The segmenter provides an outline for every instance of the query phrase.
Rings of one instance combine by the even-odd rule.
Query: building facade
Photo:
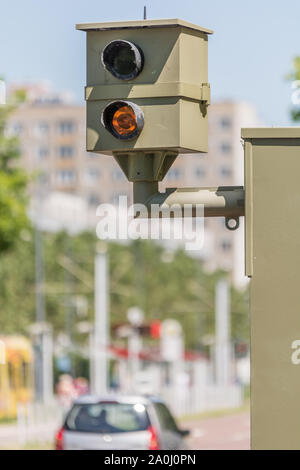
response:
[[[38,89],[36,93],[31,90],[28,101],[17,110],[10,119],[8,132],[19,137],[21,149],[21,165],[34,177],[30,188],[32,201],[44,201],[52,195],[68,195],[81,200],[86,208],[84,216],[84,225],[95,227],[97,221],[96,209],[100,203],[116,204],[120,195],[127,195],[131,201],[131,186],[112,157],[88,153],[85,149],[85,106],[71,104],[65,96],[48,94],[47,90]],[[255,109],[247,103],[225,101],[212,104],[209,111],[209,154],[195,154],[179,156],[161,186],[161,190],[167,187],[209,187],[243,185],[243,150],[240,136],[242,127],[260,126]],[[225,228],[224,219],[205,220],[205,241],[201,256],[204,260],[208,269],[213,270],[220,268],[230,272],[236,285],[243,285],[243,223],[237,232],[230,232]]]
[[[244,153],[241,138],[241,127],[257,127],[262,126],[254,107],[248,103],[227,101],[211,104],[209,111],[209,154],[196,154],[179,156],[177,161],[169,172],[163,185],[165,187],[199,187],[244,186]],[[233,282],[238,286],[243,286],[246,281],[244,274],[244,228],[243,219],[240,220],[240,228],[235,232],[230,232],[225,226],[224,218],[205,219],[205,238],[203,250],[203,255],[207,268],[212,271],[219,268],[232,273]]]

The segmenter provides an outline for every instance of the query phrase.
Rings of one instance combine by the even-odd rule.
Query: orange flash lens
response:
[[[132,133],[137,127],[136,116],[132,108],[128,106],[123,106],[116,111],[113,117],[112,123],[115,130],[118,134],[123,135],[128,135]]]

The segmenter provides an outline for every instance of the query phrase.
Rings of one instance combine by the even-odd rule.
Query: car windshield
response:
[[[149,419],[145,405],[138,403],[134,404],[114,403],[82,404],[74,405],[66,420],[66,429],[72,431],[98,433],[118,433],[142,431],[147,429],[150,425]]]

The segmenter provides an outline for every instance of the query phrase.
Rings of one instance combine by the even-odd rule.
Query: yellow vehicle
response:
[[[8,336],[0,337],[0,419],[7,418],[15,418],[17,414],[17,404],[27,404],[33,398],[33,351],[30,341],[24,337],[20,336]]]

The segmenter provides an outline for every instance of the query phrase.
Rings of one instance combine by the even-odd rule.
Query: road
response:
[[[198,420],[186,421],[180,423],[182,428],[191,429],[191,434],[188,444],[189,448],[195,450],[250,450],[250,417],[248,412],[243,413],[228,415],[220,417],[208,418]],[[16,425],[0,425],[0,449],[11,448],[17,449],[23,447],[19,440],[20,436]],[[43,448],[42,444],[37,448]],[[51,448],[48,444],[45,448]]]
[[[246,412],[244,413],[236,414],[213,418],[207,418],[195,421],[185,422],[184,426],[191,430],[191,435],[189,439],[189,448],[195,450],[250,450],[250,414]]]

